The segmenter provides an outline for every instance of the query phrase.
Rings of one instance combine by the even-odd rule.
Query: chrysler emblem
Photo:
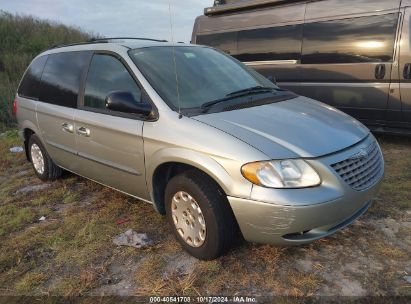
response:
[[[350,159],[354,160],[359,159],[367,158],[369,154],[366,148],[361,148],[359,152],[351,157]]]

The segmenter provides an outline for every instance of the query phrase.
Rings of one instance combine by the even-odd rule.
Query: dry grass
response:
[[[153,280],[149,282],[142,287],[137,289],[136,295],[141,296],[153,295],[160,296],[193,296],[200,295],[196,287],[198,283],[199,279],[198,280],[199,274],[192,272],[185,274],[181,275],[177,273],[167,274],[163,277],[161,273],[156,272],[151,275],[156,275]]]
[[[382,241],[380,242],[376,242],[372,244],[372,247],[375,251],[377,255],[383,256],[387,258],[394,259],[399,259],[407,257],[407,255],[404,251],[397,247],[386,243]]]
[[[320,287],[323,281],[318,275],[310,274],[306,274],[290,272],[288,276],[290,283],[290,285],[285,288],[289,289],[289,295],[294,297],[309,296],[313,296]]]
[[[26,293],[30,292],[36,287],[42,284],[48,279],[50,275],[43,273],[31,272],[33,273],[28,273],[22,277],[22,279],[18,281],[17,282],[15,286],[16,291],[20,293]]]
[[[381,141],[386,164],[386,174],[383,182],[378,200],[380,203],[375,206],[372,211],[377,214],[386,216],[389,215],[395,215],[402,211],[411,209],[411,157],[407,157],[410,155],[411,143],[411,138],[397,137],[379,136],[380,143]]]

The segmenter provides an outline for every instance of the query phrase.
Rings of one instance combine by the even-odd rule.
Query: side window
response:
[[[141,91],[137,84],[124,65],[116,58],[112,56],[99,54],[93,56],[86,82],[84,100],[84,106],[99,109],[105,109],[105,100],[107,95],[114,91],[127,91],[132,93],[137,101],[141,101]]]
[[[58,53],[49,55],[42,77],[42,84],[39,99],[44,102],[51,103],[56,105],[69,107],[73,108],[77,107],[77,98],[82,74],[84,69],[87,65],[87,61],[89,60],[90,52],[84,51],[80,51],[78,52],[70,52]]]
[[[18,90],[18,94],[23,97],[37,100],[39,97],[39,90],[41,82],[41,77],[48,55],[42,56],[37,58],[32,62],[24,76],[22,80]]]
[[[387,14],[389,15],[353,18],[340,20],[304,24],[304,32],[302,63],[309,64],[359,63],[360,62],[387,62],[392,61],[393,57],[394,45],[398,19],[399,14]]]
[[[212,34],[202,35],[198,35],[196,38],[196,43],[202,45],[210,46],[220,50],[228,54],[237,54],[236,50],[237,48],[236,44],[237,38],[237,32],[228,32],[224,33]]]
[[[238,35],[238,54],[236,58],[242,61],[256,61],[279,60],[300,60],[301,54],[302,32],[303,25],[293,25],[289,26],[266,28],[240,31]]]

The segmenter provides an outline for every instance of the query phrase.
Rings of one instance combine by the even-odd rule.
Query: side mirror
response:
[[[124,112],[122,113],[140,114],[145,116],[149,116],[153,111],[153,107],[151,104],[147,103],[138,102],[134,97],[132,93],[125,91],[116,91],[111,93],[106,97],[105,102],[106,108],[113,111]]]

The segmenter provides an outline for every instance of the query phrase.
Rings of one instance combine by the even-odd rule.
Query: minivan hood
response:
[[[196,116],[192,118],[219,129],[249,144],[264,153],[271,159],[275,159],[299,157],[308,158],[318,157],[338,151],[353,145],[362,140],[369,134],[369,130],[353,118],[332,107],[302,96],[290,100],[254,107]]]

